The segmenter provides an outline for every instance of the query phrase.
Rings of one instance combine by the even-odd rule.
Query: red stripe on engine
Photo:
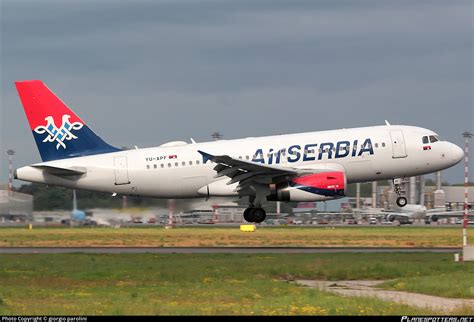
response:
[[[345,189],[344,178],[344,172],[324,172],[322,173],[312,174],[299,177],[293,180],[292,181],[298,184],[304,185],[305,186],[323,189]]]

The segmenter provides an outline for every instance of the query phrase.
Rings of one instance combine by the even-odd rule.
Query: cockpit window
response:
[[[437,138],[434,136],[429,136],[430,142],[431,143],[433,143],[439,141],[438,138]]]
[[[429,143],[428,136],[423,136],[422,140],[423,144],[425,144]]]

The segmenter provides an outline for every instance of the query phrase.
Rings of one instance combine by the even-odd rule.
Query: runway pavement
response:
[[[451,253],[460,252],[462,248],[402,248],[380,247],[280,247],[0,247],[0,254],[43,254],[76,253],[101,253],[105,254],[122,253],[155,253],[162,254],[179,253],[183,254],[190,253],[240,253],[244,254],[265,253],[361,253],[393,253],[397,252],[410,253],[426,252],[439,253]]]

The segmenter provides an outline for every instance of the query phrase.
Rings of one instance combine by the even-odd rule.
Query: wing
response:
[[[464,210],[458,210],[454,211],[445,211],[435,212],[437,211],[431,212],[427,212],[426,216],[430,216],[449,217],[463,217],[464,213]],[[474,211],[472,210],[468,210],[468,216],[472,216],[474,215]]]
[[[289,180],[305,173],[304,171],[293,168],[278,166],[278,167],[269,165],[236,159],[226,155],[215,156],[199,150],[198,151],[203,157],[203,162],[211,161],[217,164],[214,169],[217,173],[214,178],[217,178],[226,176],[231,179],[227,184],[239,183],[236,190],[238,193],[252,184],[271,184]]]

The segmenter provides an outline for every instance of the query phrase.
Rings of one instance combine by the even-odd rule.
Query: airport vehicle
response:
[[[346,220],[346,224],[353,225],[355,225],[359,223],[354,219],[356,218],[347,218]]]
[[[441,140],[435,132],[421,127],[387,124],[378,126],[356,128],[198,143],[191,139],[191,143],[176,141],[152,148],[124,150],[111,146],[99,137],[40,80],[16,81],[17,89],[43,162],[19,168],[15,172],[15,178],[22,180],[72,188],[92,190],[124,195],[136,195],[160,198],[207,198],[215,196],[249,197],[249,206],[244,212],[244,218],[250,222],[261,222],[267,217],[262,205],[267,201],[322,201],[344,197],[348,183],[393,179],[398,206],[404,207],[408,202],[400,187],[402,178],[430,173],[448,168],[458,163],[463,157],[463,150],[452,143]]]
[[[143,219],[140,217],[135,217],[132,219],[132,223],[136,223],[139,224],[143,223]]]
[[[377,219],[375,218],[370,218],[369,220],[369,224],[372,225],[376,225],[377,223]]]

